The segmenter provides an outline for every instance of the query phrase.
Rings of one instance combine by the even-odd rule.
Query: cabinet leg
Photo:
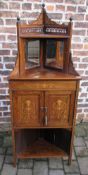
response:
[[[16,167],[16,156],[14,156],[13,162],[13,166]]]
[[[13,166],[16,167],[16,149],[15,136],[15,132],[12,128],[12,138],[13,150]]]
[[[71,165],[72,159],[70,155],[68,158],[68,165]]]

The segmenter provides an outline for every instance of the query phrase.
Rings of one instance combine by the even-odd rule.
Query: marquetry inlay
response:
[[[66,117],[67,113],[67,107],[66,109],[67,106],[65,101],[61,100],[57,100],[55,104],[57,113],[57,117],[60,121],[63,115],[63,119],[65,119],[67,116]]]
[[[63,97],[59,96],[57,97],[53,96],[55,97],[51,97],[50,102],[51,100],[51,104],[50,117],[51,119],[55,119],[55,117],[57,121],[58,119],[61,123],[62,121],[67,122],[68,120],[68,116],[69,118],[68,114],[69,110],[68,111],[69,101],[69,96],[61,96]]]
[[[33,33],[35,32],[38,33],[41,32],[39,33],[43,32],[43,28],[37,27],[33,27],[31,28],[27,27],[25,28],[21,28],[20,30],[20,34],[24,34]]]
[[[67,34],[67,30],[64,28],[65,29],[61,28],[46,28],[46,32],[51,33],[66,34]]]
[[[32,102],[30,100],[26,100],[24,103],[23,109],[23,113],[24,115],[23,116],[25,120],[28,119],[28,120],[31,119],[32,113]]]
[[[20,31],[20,35],[26,34],[24,35],[26,35],[30,33],[52,33],[50,34],[55,33],[62,34],[66,35],[67,33],[67,29],[65,28],[56,28],[52,27],[54,28],[47,27],[43,26],[45,27],[31,27],[33,28],[27,27],[23,28],[21,27]]]

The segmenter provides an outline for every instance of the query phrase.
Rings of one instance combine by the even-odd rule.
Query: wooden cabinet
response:
[[[63,77],[62,81],[58,79],[58,81],[53,80],[55,81],[50,80],[50,78],[42,81],[41,79],[40,83],[36,80],[31,81],[31,80],[26,81],[24,80],[10,80],[11,105],[12,109],[12,127],[13,145],[14,161],[14,165],[16,165],[16,158],[28,158],[49,157],[68,156],[69,158],[69,162],[71,161],[72,149],[73,136],[74,130],[76,106],[78,89],[78,81],[74,80],[65,81],[67,80]],[[27,87],[26,85],[27,82]],[[65,84],[66,86],[63,85]]]
[[[16,165],[16,158],[30,158],[59,157],[68,156],[69,160],[69,163],[71,163],[72,150],[74,133],[74,129],[76,117],[76,108],[80,77],[74,69],[71,59],[70,47],[71,45],[72,23],[71,18],[68,25],[62,24],[58,24],[53,21],[49,19],[43,5],[42,11],[38,19],[30,24],[22,24],[18,18],[17,23],[17,27],[18,49],[18,53],[16,65],[9,78],[9,83],[11,102],[12,126],[12,133],[13,151],[14,165]]]

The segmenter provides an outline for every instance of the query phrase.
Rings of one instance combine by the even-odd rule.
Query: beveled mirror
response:
[[[59,69],[57,68],[62,69],[63,69],[64,63],[64,41],[62,40],[51,39],[47,39],[46,44],[46,56],[45,65],[49,67],[55,68]]]
[[[26,40],[26,50],[25,48],[26,52],[26,68],[30,68],[39,67],[40,65],[40,41],[36,39],[34,40]]]

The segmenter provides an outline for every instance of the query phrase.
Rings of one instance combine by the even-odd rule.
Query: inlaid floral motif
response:
[[[53,101],[52,106],[52,114],[51,118],[55,117],[57,120],[62,121],[63,119],[64,123],[66,121],[68,121],[68,116],[69,118],[68,114],[68,110],[69,98],[68,97],[65,97],[61,98],[59,100],[59,98]]]

